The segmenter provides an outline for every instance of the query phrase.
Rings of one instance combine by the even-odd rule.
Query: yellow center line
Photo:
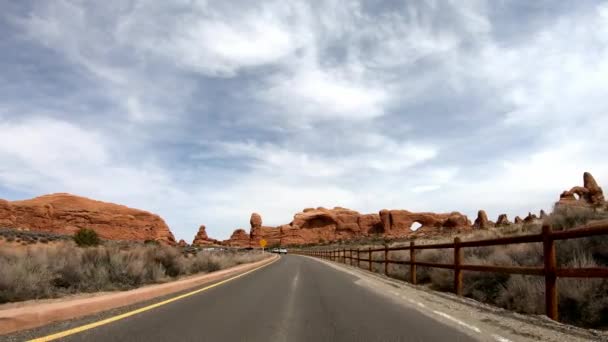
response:
[[[271,264],[278,260],[278,258],[268,263],[238,275],[221,281],[203,288],[190,292],[141,308],[122,314],[115,316],[96,322],[84,325],[78,327],[42,337],[30,340],[29,342],[42,342],[55,340],[64,337],[75,334],[104,325],[144,312],[170,303],[196,294],[218,286],[246,275]]]

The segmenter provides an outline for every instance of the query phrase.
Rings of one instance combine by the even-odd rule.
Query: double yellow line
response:
[[[268,263],[238,275],[221,281],[200,289],[190,292],[144,307],[122,314],[115,316],[96,322],[84,325],[78,327],[42,337],[30,340],[30,342],[38,342],[51,341],[101,326],[141,313],[170,303],[205,291],[241,277],[267,266],[278,260],[278,258]]]

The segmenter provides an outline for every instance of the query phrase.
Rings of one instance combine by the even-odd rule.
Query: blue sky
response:
[[[582,183],[582,173],[590,170],[601,184],[608,184],[608,3],[596,1],[219,1],[59,1],[3,1],[0,24],[0,198],[16,200],[53,192],[68,192],[156,212],[165,219],[177,237],[190,241],[201,223],[214,238],[227,238],[235,228],[247,228],[250,212],[259,212],[268,226],[286,223],[303,207],[342,206],[374,213],[383,208],[422,211],[461,211],[472,217],[483,207],[493,219],[499,214],[519,215],[550,208],[562,190]]]

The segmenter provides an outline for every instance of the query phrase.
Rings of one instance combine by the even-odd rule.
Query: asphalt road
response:
[[[270,265],[247,275],[200,293],[136,315],[66,337],[66,341],[348,341],[473,341],[472,338],[449,326],[443,324],[368,288],[357,284],[358,278],[306,257],[287,255]]]

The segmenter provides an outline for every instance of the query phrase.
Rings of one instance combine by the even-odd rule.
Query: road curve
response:
[[[395,341],[474,341],[474,339],[452,327],[435,320],[356,283],[359,278],[337,270],[321,262],[305,257],[288,255],[264,268],[203,292],[127,318],[68,336],[63,341]]]

